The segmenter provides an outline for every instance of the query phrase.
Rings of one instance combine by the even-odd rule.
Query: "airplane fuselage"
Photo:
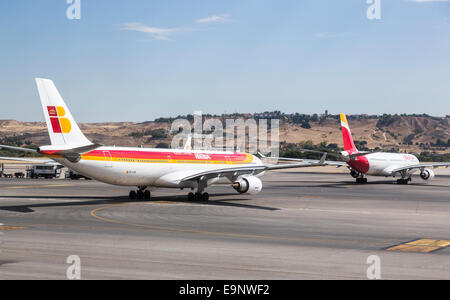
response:
[[[420,162],[416,156],[410,154],[390,153],[385,153],[381,152],[379,153],[374,153],[363,156],[357,157],[357,159],[347,161],[347,164],[354,170],[362,174],[376,176],[391,176],[394,169],[405,167],[418,164]],[[416,170],[408,171],[408,175],[413,174]]]
[[[186,150],[160,149],[117,147],[101,147],[93,151],[83,154],[78,162],[72,162],[55,153],[62,149],[54,149],[41,151],[42,154],[81,174],[105,183],[123,186],[137,186],[183,188],[194,188],[196,183],[179,181],[185,177],[191,175],[193,171],[200,172],[247,166],[252,167],[263,165],[260,159],[250,154],[234,152]],[[224,178],[215,178],[209,184],[230,182]]]

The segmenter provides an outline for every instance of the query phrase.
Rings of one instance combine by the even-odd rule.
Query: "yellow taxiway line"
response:
[[[450,246],[450,240],[423,239],[419,239],[414,241],[406,243],[401,244],[387,249],[389,251],[396,251],[411,252],[428,253],[436,251]]]

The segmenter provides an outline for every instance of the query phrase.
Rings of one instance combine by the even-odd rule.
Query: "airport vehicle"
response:
[[[72,170],[68,170],[65,174],[65,178],[67,179],[76,180],[83,179],[87,180],[91,180],[91,179],[79,173]]]
[[[27,169],[27,178],[37,179],[40,178],[51,179],[59,177],[61,171],[59,170],[61,169],[54,165],[33,165],[33,166]]]
[[[132,199],[151,199],[150,189],[161,187],[198,190],[195,194],[191,192],[187,197],[191,200],[208,200],[210,195],[204,191],[209,185],[223,183],[230,183],[237,192],[242,193],[256,194],[262,191],[262,183],[259,177],[263,175],[265,171],[292,168],[298,168],[324,165],[325,156],[315,163],[305,162],[293,164],[277,165],[264,165],[260,159],[253,155],[245,153],[226,151],[208,151],[184,149],[179,150],[171,149],[155,149],[120,147],[108,147],[89,141],[82,133],[52,81],[47,79],[36,79],[38,89],[52,145],[43,146],[36,150],[1,145],[0,147],[31,152],[36,152],[90,178],[114,185],[139,187],[137,191],[133,190],[128,196]]]
[[[20,179],[25,178],[25,173],[21,172],[16,172],[14,175],[15,178]]]
[[[434,168],[450,166],[450,162],[438,163],[420,163],[417,157],[411,154],[378,152],[363,152],[358,150],[355,145],[352,136],[349,124],[345,114],[340,115],[344,148],[345,150],[339,153],[325,153],[331,155],[338,157],[341,161],[337,162],[324,162],[338,166],[347,166],[350,170],[350,175],[355,178],[357,183],[368,183],[366,175],[389,177],[400,177],[397,181],[398,184],[407,184],[411,181],[411,177],[415,172],[420,171],[420,177],[424,180],[431,180],[435,177]],[[307,160],[277,158],[282,161],[311,161]],[[303,149],[304,151],[317,152],[322,154],[325,152],[321,152]]]

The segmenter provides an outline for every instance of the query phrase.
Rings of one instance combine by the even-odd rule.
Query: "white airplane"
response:
[[[354,143],[348,121],[345,114],[340,114],[344,147],[344,151],[337,153],[325,153],[328,155],[334,155],[343,161],[336,162],[323,162],[326,165],[347,166],[351,171],[350,175],[355,178],[357,183],[367,183],[366,175],[389,177],[402,177],[396,181],[399,184],[407,184],[411,181],[411,177],[415,172],[420,171],[420,177],[424,180],[431,180],[436,176],[432,169],[440,167],[450,167],[450,162],[438,163],[420,163],[417,157],[410,154],[375,152],[362,152],[357,149]],[[283,161],[307,162],[314,163],[313,160],[292,159],[284,158],[277,158],[278,160]],[[301,149],[305,151],[314,152],[323,154],[324,152],[314,151],[306,149]]]
[[[324,165],[325,157],[319,161],[280,165],[265,165],[255,156],[250,154],[230,151],[212,151],[190,150],[190,141],[182,150],[166,149],[155,149],[120,147],[108,147],[89,141],[82,133],[52,81],[38,78],[36,81],[51,142],[50,146],[43,146],[36,150],[0,145],[3,148],[32,152],[36,152],[70,169],[90,178],[113,185],[138,187],[137,191],[132,190],[128,196],[132,199],[150,199],[151,195],[150,190],[158,187],[197,190],[195,194],[191,192],[188,196],[189,200],[209,200],[209,194],[204,191],[209,185],[223,183],[231,183],[233,188],[240,193],[258,194],[262,189],[262,183],[259,178],[267,171],[272,170],[318,166]]]

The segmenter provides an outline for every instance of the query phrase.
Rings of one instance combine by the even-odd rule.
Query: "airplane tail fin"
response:
[[[349,125],[345,114],[341,114],[340,116],[341,120],[342,134],[343,135],[344,149],[346,151],[356,152],[358,151],[354,143]]]
[[[48,129],[52,146],[53,145],[69,145],[75,147],[79,147],[93,144],[84,136],[84,135],[79,128],[55,86],[52,80],[36,78],[36,81],[43,109],[44,114]]]

